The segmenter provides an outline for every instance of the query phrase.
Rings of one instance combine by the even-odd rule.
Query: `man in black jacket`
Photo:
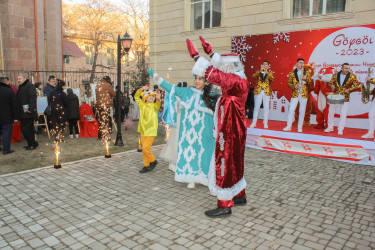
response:
[[[56,80],[55,76],[51,75],[52,76],[49,76],[47,85],[44,88],[43,92],[44,94],[47,98],[47,100],[48,100],[51,94],[55,89]]]
[[[37,117],[37,109],[36,102],[37,98],[35,88],[33,84],[27,79],[27,74],[21,73],[17,76],[17,80],[20,85],[19,86],[17,94],[17,101],[19,112],[19,117],[21,121],[21,131],[28,144],[24,149],[31,150],[35,149],[39,145],[35,139],[34,119]]]
[[[0,77],[0,130],[2,134],[3,148],[3,154],[9,154],[15,151],[10,149],[10,145],[12,133],[12,123],[18,121],[16,120],[17,108],[17,104],[16,97],[11,87],[4,82],[8,82],[5,77]]]

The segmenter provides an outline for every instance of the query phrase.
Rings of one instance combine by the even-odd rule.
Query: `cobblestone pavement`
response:
[[[0,176],[0,249],[7,249],[146,249],[323,249],[375,249],[375,169],[369,166],[355,165],[316,158],[247,149],[245,159],[245,173],[248,184],[247,191],[248,205],[232,208],[233,215],[224,219],[212,219],[205,217],[204,210],[216,207],[216,198],[210,195],[206,187],[200,185],[193,189],[187,189],[185,184],[173,182],[173,174],[162,160],[154,171],[142,175],[137,172],[142,167],[141,154],[133,151],[113,155],[111,159],[101,157],[64,164],[62,169],[56,170],[51,167],[26,172]],[[154,147],[157,155],[161,147]]]

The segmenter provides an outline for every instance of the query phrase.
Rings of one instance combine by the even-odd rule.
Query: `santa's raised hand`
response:
[[[190,40],[191,39],[186,39],[187,45],[188,50],[191,57],[192,58],[196,61],[199,57],[199,54],[194,45]]]
[[[200,40],[201,40],[202,46],[206,54],[210,56],[213,54],[212,47],[202,36],[199,36]]]

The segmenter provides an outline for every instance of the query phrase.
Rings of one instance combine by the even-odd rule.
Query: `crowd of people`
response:
[[[78,122],[81,118],[79,109],[80,105],[79,97],[75,94],[71,88],[66,89],[65,82],[52,75],[48,77],[47,83],[44,87],[41,82],[32,83],[28,78],[27,73],[19,73],[16,78],[18,86],[11,84],[8,77],[0,77],[0,85],[1,89],[0,96],[0,134],[2,138],[2,147],[0,147],[4,154],[9,154],[15,151],[10,149],[13,124],[19,122],[22,135],[27,143],[24,150],[33,150],[37,148],[38,144],[35,134],[41,132],[42,126],[38,125],[35,126],[35,120],[42,124],[44,114],[47,119],[47,127],[54,137],[55,141],[62,142],[66,126],[69,125],[69,138],[79,138],[79,133]],[[114,105],[112,100],[115,95],[110,78],[106,75],[97,86],[104,86],[106,87],[97,89],[97,97],[96,102],[93,102],[99,112],[96,117],[101,126],[108,126],[101,121],[108,121],[109,109]],[[130,99],[127,92],[123,95],[121,91],[121,112],[120,117],[122,123],[128,115],[130,103]],[[46,97],[48,106],[45,110],[37,110],[37,97]],[[102,138],[102,130],[99,129],[99,138]],[[106,104],[107,108],[102,110],[102,104]],[[115,116],[118,113],[115,107]],[[115,103],[117,102],[115,97]]]

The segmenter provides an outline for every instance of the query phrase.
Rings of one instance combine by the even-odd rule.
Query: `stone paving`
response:
[[[247,191],[248,205],[233,208],[231,217],[223,219],[212,219],[205,217],[204,210],[216,207],[216,198],[210,195],[206,187],[198,185],[195,189],[187,189],[185,184],[173,182],[173,173],[169,169],[163,160],[154,171],[142,175],[137,172],[142,166],[141,153],[133,151],[118,154],[109,159],[100,157],[63,164],[63,168],[58,170],[48,167],[21,173],[0,176],[0,249],[197,249],[375,249],[375,168],[369,166],[355,165],[317,158],[247,149],[245,159],[245,174],[248,184]],[[154,147],[154,151],[157,155],[161,147]]]

